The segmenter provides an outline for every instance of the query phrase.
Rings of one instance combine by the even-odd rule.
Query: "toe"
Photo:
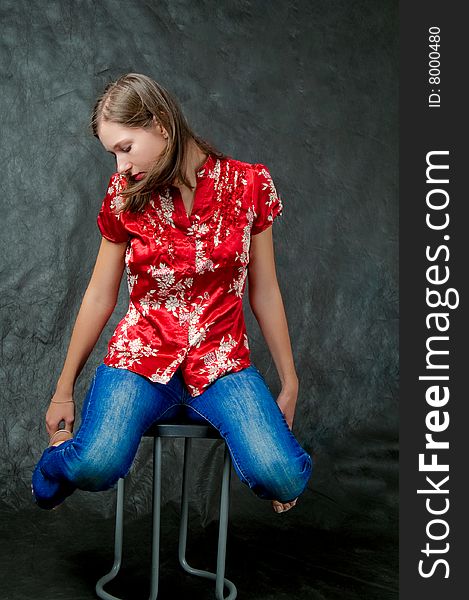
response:
[[[273,500],[272,503],[273,509],[278,513],[286,512],[296,505],[298,498],[297,498],[292,501],[284,503],[280,502],[281,501]]]

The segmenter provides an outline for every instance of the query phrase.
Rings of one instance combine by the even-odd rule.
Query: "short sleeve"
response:
[[[97,225],[103,237],[113,242],[119,243],[128,241],[129,236],[122,219],[122,214],[117,212],[123,204],[119,193],[122,188],[123,182],[122,178],[118,172],[111,176],[105,196],[100,210],[97,217]]]
[[[268,168],[262,164],[253,164],[253,194],[252,199],[254,212],[255,214],[251,231],[252,235],[258,234],[266,229],[273,224],[274,219],[278,216],[282,215],[283,208],[283,204],[277,192]]]

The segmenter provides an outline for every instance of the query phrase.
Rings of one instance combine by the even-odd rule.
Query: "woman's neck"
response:
[[[196,184],[196,173],[204,163],[207,157],[207,154],[199,148],[193,139],[188,141],[185,158],[185,177],[194,188]],[[180,188],[185,187],[183,183],[179,182],[176,178],[175,183],[176,187]]]

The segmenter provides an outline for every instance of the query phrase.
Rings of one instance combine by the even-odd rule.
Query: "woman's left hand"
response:
[[[277,403],[280,409],[283,414],[288,425],[291,431],[292,428],[294,415],[296,407],[296,403],[298,394],[298,383],[294,384],[287,384],[283,386],[281,391],[277,399]]]

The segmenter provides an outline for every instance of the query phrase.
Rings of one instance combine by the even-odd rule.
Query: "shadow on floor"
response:
[[[296,517],[287,521],[287,514],[271,516],[283,519],[281,527],[269,527],[268,523],[244,520],[230,521],[228,538],[226,576],[237,585],[239,600],[398,600],[398,567],[397,544],[391,540],[351,537],[298,525],[298,511]],[[57,511],[47,512],[35,507],[17,514],[2,513],[1,524],[3,542],[0,568],[2,575],[2,600],[88,600],[97,597],[94,590],[96,581],[112,567],[114,520],[95,515],[79,514],[64,504]],[[149,516],[125,520],[123,565],[117,579],[107,584],[105,590],[126,600],[146,599],[149,595],[151,520]],[[161,555],[159,598],[187,598],[198,600],[214,598],[214,582],[192,577],[180,568],[177,557],[178,519],[177,509],[168,504],[162,510]],[[187,551],[187,560],[191,566],[215,571],[218,524],[212,521],[204,530],[192,516]]]

